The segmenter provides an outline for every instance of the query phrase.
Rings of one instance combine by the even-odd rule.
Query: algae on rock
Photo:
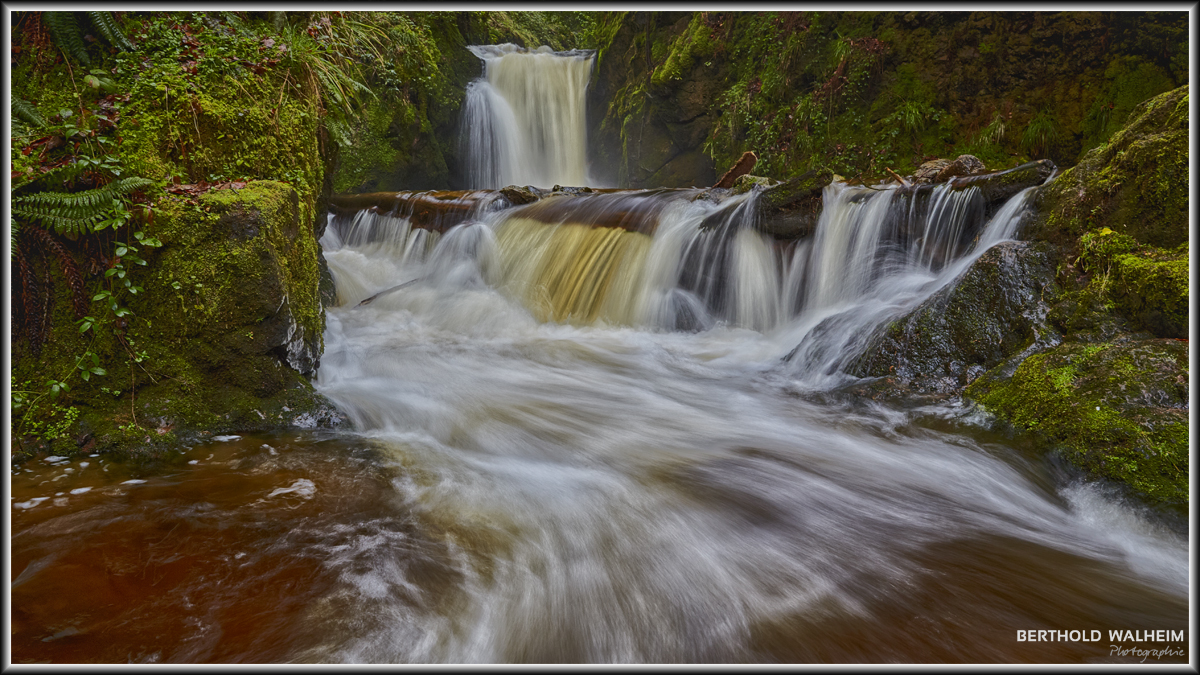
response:
[[[1125,483],[1139,493],[1164,504],[1187,504],[1189,492],[1188,347],[1176,340],[1156,339],[1102,344],[1067,343],[1025,359],[1009,378],[995,377],[990,373],[973,382],[964,393],[987,410],[1018,426],[1039,433],[1060,448],[1068,460],[1092,474]]]
[[[1045,239],[1072,248],[1076,239],[1088,231],[1106,228],[1132,237],[1138,242],[1161,248],[1175,248],[1187,240],[1189,180],[1188,85],[1150,98],[1133,109],[1129,123],[1104,144],[1092,150],[1076,165],[1039,190],[1035,197],[1040,218],[1025,231],[1025,238]]]
[[[1054,278],[1056,252],[1052,246],[1027,242],[1003,242],[987,250],[967,271],[959,281],[937,293],[903,318],[890,324],[850,371],[859,377],[882,377],[871,390],[912,394],[948,396],[960,392],[964,386],[1012,356],[1058,343],[1059,335],[1046,321],[1049,305],[1059,293]]]

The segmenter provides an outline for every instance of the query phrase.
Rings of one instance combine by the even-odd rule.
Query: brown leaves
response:
[[[197,183],[191,184],[180,184],[177,177],[174,184],[166,188],[167,192],[174,194],[182,195],[193,198],[212,190],[218,190],[229,189],[238,190],[243,189],[246,185],[246,181],[228,181],[212,183],[203,179]]]

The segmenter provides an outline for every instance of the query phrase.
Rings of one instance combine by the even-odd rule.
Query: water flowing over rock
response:
[[[466,150],[468,170],[467,182],[470,187],[494,189],[513,184],[548,186],[563,182],[579,185],[588,184],[586,151],[586,93],[592,65],[593,51],[578,51],[555,53],[547,47],[528,51],[511,44],[469,47],[485,63],[484,77],[469,84],[463,112],[463,142]]]
[[[1140,340],[1127,338],[1107,343],[1067,343],[1024,359],[1013,372],[988,373],[971,384],[965,395],[990,411],[1051,441],[1069,460],[1093,474],[1119,481],[1141,494],[1166,504],[1186,504],[1188,500],[1188,423],[1189,393],[1188,346],[1182,342],[1164,339]]]
[[[872,347],[867,350],[851,372],[859,376],[884,378],[874,389],[891,394],[956,394],[980,375],[1022,351],[1054,346],[1060,338],[1045,318],[1058,293],[1054,278],[1057,254],[1050,245],[1025,242],[1003,242],[985,251],[956,283],[938,292],[907,316],[890,324]]]

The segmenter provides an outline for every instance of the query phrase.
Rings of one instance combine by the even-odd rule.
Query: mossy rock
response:
[[[307,380],[315,373],[323,347],[324,318],[314,220],[291,185],[273,181],[256,181],[241,189],[212,190],[192,202],[169,198],[156,209],[152,231],[164,244],[160,250],[147,256],[148,266],[135,271],[134,282],[145,289],[130,300],[131,319],[97,323],[91,348],[101,356],[108,374],[82,382],[73,379],[71,391],[40,411],[43,415],[70,415],[78,424],[43,437],[45,447],[61,455],[85,450],[153,456],[209,434],[341,425],[346,420]],[[71,372],[73,358],[83,349],[67,311],[66,298],[59,298],[51,344],[36,356],[22,349],[15,354],[14,375],[23,382]],[[125,346],[111,335],[114,328],[120,329]],[[36,424],[37,412],[25,424]]]
[[[1085,233],[1079,243],[1079,260],[1084,270],[1092,274],[1088,291],[1100,297],[1127,321],[1132,329],[1148,331],[1158,337],[1185,338],[1189,336],[1188,316],[1190,279],[1189,272],[1189,246],[1187,242],[1170,251],[1138,244],[1132,237],[1104,228],[1097,231]]]
[[[883,378],[867,387],[876,393],[950,396],[961,391],[968,383],[1013,355],[1038,346],[1057,342],[1058,334],[1044,321],[1049,305],[1059,292],[1055,279],[1056,256],[1052,246],[1028,242],[1002,242],[981,255],[958,282],[934,295],[906,316],[891,323],[849,371],[856,376]]]
[[[742,194],[750,191],[756,188],[763,189],[771,187],[780,184],[779,182],[767,177],[746,174],[738,176],[734,183],[732,190],[733,194]]]
[[[1046,239],[1072,249],[1085,231],[1106,228],[1130,236],[1138,242],[1161,248],[1174,248],[1188,240],[1189,157],[1188,126],[1188,85],[1149,99],[1134,109],[1127,124],[1106,143],[1088,152],[1081,162],[1038,191],[1036,196],[1037,218],[1025,231],[1025,238]]]
[[[1099,344],[1072,342],[1026,358],[1009,377],[999,372],[989,372],[968,387],[963,395],[1012,425],[1038,433],[1060,449],[1066,459],[1093,475],[1114,480],[1159,503],[1187,505],[1189,497],[1189,389],[1188,346],[1180,340],[1153,339]]]

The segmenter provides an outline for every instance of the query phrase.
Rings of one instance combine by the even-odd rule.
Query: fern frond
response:
[[[40,115],[35,107],[15,95],[10,93],[11,107],[12,114],[19,119],[36,128],[44,128],[47,124],[46,120]]]
[[[45,252],[49,252],[58,262],[59,267],[71,290],[73,308],[76,318],[80,318],[86,315],[88,303],[84,290],[82,275],[77,264],[69,252],[44,229],[36,227],[28,227],[25,231],[26,236]]]
[[[111,12],[99,11],[88,11],[87,15],[98,32],[114,47],[121,51],[135,51],[135,47],[121,31]]]
[[[72,180],[89,169],[88,165],[80,162],[71,162],[50,170],[45,173],[35,173],[22,183],[16,183],[17,179],[14,179],[13,191],[22,189],[29,185],[36,184],[47,186],[62,185]],[[23,174],[20,178],[26,178]]]
[[[90,65],[90,60],[85,47],[80,29],[73,12],[44,12],[43,15],[56,45],[85,65]]]
[[[37,333],[35,326],[38,315],[38,287],[32,266],[20,248],[14,246],[13,262],[20,284],[14,283],[14,289],[20,288],[20,302],[14,302],[13,333],[14,337],[23,333],[32,343]]]
[[[113,182],[103,187],[76,193],[40,192],[12,198],[11,214],[39,222],[51,228],[59,235],[84,234],[93,230],[93,225],[110,214],[115,200],[137,190],[154,186],[154,181],[139,177],[126,177]]]

